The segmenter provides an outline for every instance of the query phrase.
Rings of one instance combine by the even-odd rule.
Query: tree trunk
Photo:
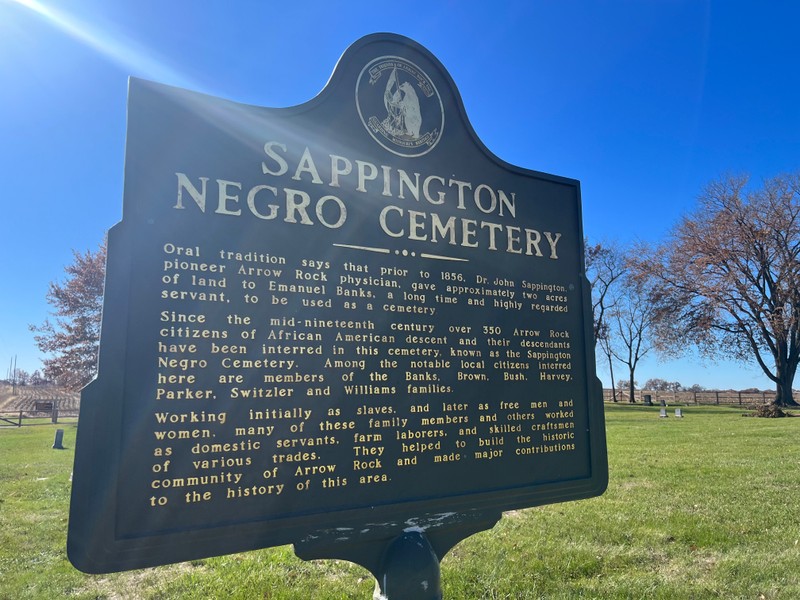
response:
[[[634,370],[630,368],[629,389],[629,403],[633,404],[637,401],[635,401],[634,374]]]
[[[609,362],[609,368],[611,380],[612,400],[615,404],[617,401],[614,375],[613,366],[610,354],[608,358]]]
[[[792,388],[793,378],[785,376],[784,375],[776,385],[776,397],[774,403],[777,406],[783,407],[790,406],[798,406],[798,404],[793,397]]]
[[[774,381],[776,382],[776,396],[773,404],[780,407],[794,406],[798,406],[793,397],[793,382],[797,367],[797,360],[784,344],[775,357],[776,364]]]

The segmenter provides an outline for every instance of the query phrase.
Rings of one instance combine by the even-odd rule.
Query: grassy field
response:
[[[742,419],[742,409],[711,407],[684,407],[685,418],[658,419],[658,407],[606,406],[611,484],[601,498],[507,513],[494,529],[462,541],[443,561],[442,574],[445,599],[570,599],[574,598],[623,599],[800,599],[800,419]],[[359,567],[340,561],[302,562],[284,547],[113,575],[87,576],[70,567],[64,552],[75,425],[64,425],[66,450],[52,450],[55,425],[0,430],[0,598],[169,598],[370,599],[374,588],[371,576]]]

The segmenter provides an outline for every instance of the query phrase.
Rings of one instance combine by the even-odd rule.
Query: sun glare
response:
[[[176,71],[169,68],[164,60],[154,56],[122,32],[105,23],[100,27],[79,19],[61,10],[57,10],[36,0],[11,0],[11,2],[24,7],[39,15],[51,25],[83,44],[93,49],[105,58],[121,67],[129,74],[187,87],[193,87],[192,83]]]
[[[10,0],[25,7],[38,12],[44,8],[38,3],[34,0]]]

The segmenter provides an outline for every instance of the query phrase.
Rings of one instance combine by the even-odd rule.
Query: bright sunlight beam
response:
[[[109,31],[103,31],[66,13],[47,6],[37,0],[12,0],[10,1],[31,10],[50,24],[80,42],[96,51],[108,60],[116,64],[131,74],[175,85],[197,89],[196,85],[178,72],[166,66],[165,61],[155,57],[148,51],[120,32],[108,30],[108,23],[103,28]]]

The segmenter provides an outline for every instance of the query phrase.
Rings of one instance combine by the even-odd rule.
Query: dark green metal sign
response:
[[[469,125],[456,87],[440,63],[419,44],[392,34],[364,37],[345,52],[322,94],[302,106],[284,109],[253,107],[136,79],[130,84],[123,220],[110,231],[99,377],[83,392],[68,543],[72,563],[85,572],[110,572],[294,542],[301,556],[343,556],[379,571],[374,550],[410,532],[426,536],[439,556],[460,538],[495,521],[504,510],[594,496],[605,490],[607,473],[602,404],[594,366],[589,290],[584,275],[579,183],[506,164],[484,148]]]

